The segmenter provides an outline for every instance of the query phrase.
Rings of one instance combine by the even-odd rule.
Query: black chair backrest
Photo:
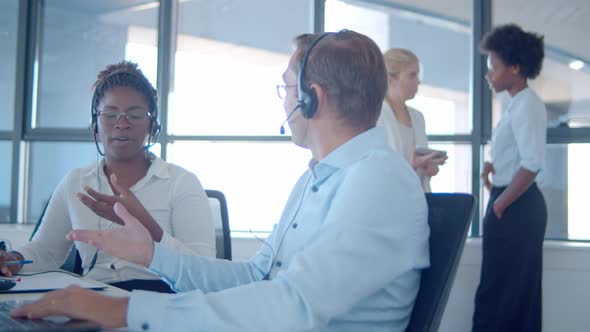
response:
[[[438,331],[453,282],[475,208],[475,200],[472,195],[456,193],[452,194],[434,193],[427,193],[426,198],[429,211],[428,216],[428,222],[430,229],[430,267],[422,272],[420,287],[409,324],[406,331],[411,332]]]
[[[232,259],[231,238],[228,217],[228,212],[227,203],[224,195],[222,192],[215,190],[206,190],[214,220],[215,230],[216,249],[217,253],[216,258],[230,260]]]
[[[67,258],[64,263],[60,268],[67,271],[75,273],[81,275],[83,274],[82,263],[81,258],[77,249],[75,245],[73,245],[69,253]],[[34,236],[38,230],[42,222],[51,198],[51,196],[45,204],[41,214],[30,237],[29,241],[33,239]]]

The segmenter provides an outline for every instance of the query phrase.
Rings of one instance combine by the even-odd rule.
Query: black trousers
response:
[[[110,283],[110,285],[129,291],[136,290],[144,290],[163,293],[176,293],[169,286],[169,285],[164,282],[160,280],[150,280],[134,279],[132,280],[124,281],[122,282]]]
[[[497,218],[493,212],[493,203],[506,188],[493,188],[483,221],[484,225],[482,252],[482,262],[480,282],[475,297],[475,310],[473,318],[473,331],[516,332],[540,332],[542,327],[542,250],[547,221],[547,211],[545,201],[537,185],[533,184],[525,193],[506,209],[501,219]]]

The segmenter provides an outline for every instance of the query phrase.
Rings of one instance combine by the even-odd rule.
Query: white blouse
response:
[[[166,162],[159,158],[154,158],[145,177],[136,183],[131,190],[164,231],[160,244],[166,247],[190,254],[215,257],[215,239],[212,215],[206,194],[199,181],[195,175],[178,166]],[[99,229],[116,228],[121,226],[98,216],[77,198],[76,193],[85,193],[84,187],[88,186],[104,194],[114,195],[104,173],[104,158],[99,164],[93,163],[87,167],[73,170],[61,181],[51,198],[42,222],[32,241],[17,249],[26,259],[34,260],[33,264],[23,266],[22,272],[27,273],[55,269],[62,265],[73,244],[64,238],[71,229]],[[135,279],[157,279],[159,278],[140,266],[113,257],[99,250],[96,263],[87,276],[100,281],[110,283]],[[82,266],[86,274],[97,248],[77,241],[76,246],[82,259]]]
[[[425,121],[422,113],[410,107],[408,109],[412,124],[413,132],[413,139],[404,139],[402,132],[404,124],[399,123],[393,111],[387,102],[384,100],[382,107],[380,116],[376,125],[385,128],[387,143],[392,149],[404,155],[404,157],[410,164],[414,149],[418,147],[427,148],[428,144],[425,128]],[[419,175],[424,192],[431,192],[429,176]],[[403,151],[405,151],[413,151],[408,155]]]
[[[534,173],[538,173],[543,166],[545,156],[547,119],[547,112],[544,104],[534,91],[527,87],[519,92],[509,100],[500,120],[493,132],[491,146],[491,162],[494,166],[493,185],[499,187],[509,185],[516,173],[521,167]]]

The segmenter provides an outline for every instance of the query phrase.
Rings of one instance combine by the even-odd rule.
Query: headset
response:
[[[91,128],[94,140],[98,152],[102,157],[104,154],[100,149],[97,138],[98,130],[98,112],[99,94],[113,77],[121,76],[122,77],[131,77],[133,80],[138,81],[149,88],[148,90],[153,90],[149,97],[150,99],[148,104],[154,106],[149,110],[150,126],[151,129],[149,133],[148,143],[145,148],[147,150],[158,142],[161,129],[161,125],[159,121],[158,112],[158,102],[157,93],[148,80],[144,77],[134,73],[125,71],[115,71],[106,77],[95,87],[92,99],[91,108]]]
[[[317,111],[318,102],[316,93],[313,89],[305,85],[305,72],[309,56],[313,48],[320,40],[329,35],[337,34],[333,32],[328,32],[321,35],[315,40],[311,44],[302,58],[301,63],[301,68],[298,74],[298,99],[296,105],[283,122],[280,127],[280,134],[284,136],[285,132],[284,125],[291,117],[297,109],[300,109],[302,114],[305,119],[309,119],[313,117]]]
[[[305,73],[309,57],[312,50],[322,39],[330,35],[336,34],[333,32],[328,32],[319,36],[309,47],[303,57],[301,63],[301,68],[298,77],[298,98],[297,105],[301,110],[302,114],[304,118],[309,119],[313,117],[317,111],[318,101],[317,95],[313,89],[305,84]]]

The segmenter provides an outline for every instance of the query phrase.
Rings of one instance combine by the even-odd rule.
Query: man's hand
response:
[[[126,318],[128,303],[128,298],[113,298],[102,295],[94,291],[82,288],[78,286],[70,286],[65,289],[49,292],[40,299],[32,303],[24,305],[11,311],[11,316],[15,318],[40,319],[52,315],[64,315],[71,318],[78,319],[84,319],[92,321],[106,328],[126,327]]]
[[[152,263],[154,247],[152,238],[146,228],[134,216],[133,217],[121,203],[117,202],[114,206],[114,210],[116,214],[123,222],[124,226],[118,229],[96,230],[73,230],[68,233],[66,238],[73,241],[78,241],[86,243],[96,247],[110,255],[147,267]]]

